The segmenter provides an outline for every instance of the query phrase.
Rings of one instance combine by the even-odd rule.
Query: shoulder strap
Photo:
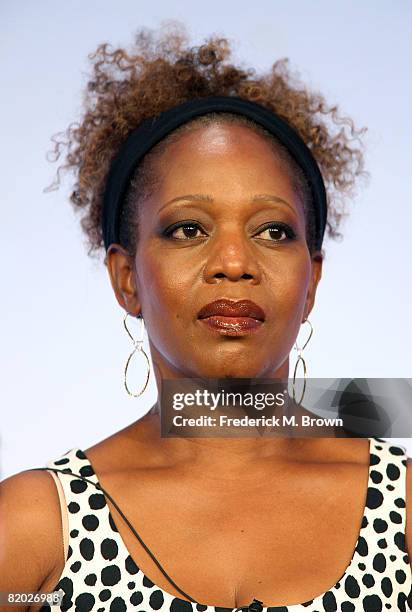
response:
[[[67,560],[68,551],[69,533],[67,508],[63,488],[59,479],[55,472],[51,471],[50,470],[50,474],[55,482],[59,498],[60,508],[61,512],[62,526],[63,545],[64,553],[64,559]]]
[[[89,478],[77,473],[73,473],[71,468],[67,467],[63,469],[52,467],[41,467],[37,468],[31,468],[24,471],[47,470],[66,476],[66,478],[60,478],[63,488],[66,492],[66,504],[71,498],[69,491],[74,489],[79,491],[79,482],[83,481],[94,485],[98,490],[102,492],[107,499],[109,499],[120,515],[148,554],[165,577],[185,598],[196,604],[200,604],[192,597],[180,588],[167,573],[145,543],[109,493],[101,486],[93,471],[94,478]],[[77,503],[72,501],[67,504],[70,512],[70,503]],[[49,465],[54,465],[58,462],[49,462]],[[67,479],[67,476],[72,477]],[[69,485],[70,489],[67,488]]]
[[[370,457],[370,470],[365,513],[369,529],[367,541],[370,548],[377,555],[393,555],[407,563],[406,571],[410,570],[406,546],[406,468],[407,462],[406,449],[401,445],[377,437],[371,438]]]

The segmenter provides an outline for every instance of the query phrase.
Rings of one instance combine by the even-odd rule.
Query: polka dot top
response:
[[[155,584],[133,561],[117,529],[103,493],[92,484],[75,476],[82,476],[95,483],[99,483],[92,466],[82,450],[74,447],[56,460],[46,463],[47,468],[57,468],[65,471],[55,473],[62,486],[61,502],[63,514],[66,510],[67,550],[65,565],[56,585],[51,591],[62,589],[64,595],[60,604],[42,607],[41,612],[55,610],[81,612],[123,612],[130,610],[149,612],[156,610],[163,612],[234,612],[238,610],[194,603],[172,595]],[[312,600],[292,605],[263,607],[263,612],[314,612],[407,611],[412,609],[412,575],[405,539],[406,513],[406,448],[376,437],[370,439],[370,458],[368,487],[365,493],[366,505],[355,550],[347,568],[336,584]]]

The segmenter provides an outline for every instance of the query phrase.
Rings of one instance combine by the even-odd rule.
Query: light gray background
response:
[[[411,377],[411,246],[412,210],[410,190],[411,160],[410,102],[412,98],[410,29],[412,6],[407,0],[345,2],[315,1],[237,0],[198,2],[183,0],[178,2],[117,0],[28,1],[2,0],[0,29],[2,104],[1,193],[2,220],[1,385],[1,477],[44,463],[74,447],[86,448],[122,428],[146,412],[156,397],[153,378],[143,400],[130,399],[123,388],[122,373],[131,345],[122,325],[123,312],[115,300],[104,264],[88,259],[77,219],[68,202],[69,176],[60,190],[45,194],[42,189],[54,179],[55,166],[46,161],[51,135],[63,129],[81,113],[81,95],[88,69],[87,55],[102,41],[128,46],[140,26],[158,27],[163,20],[178,19],[187,25],[195,45],[214,32],[229,37],[234,44],[235,58],[263,70],[285,55],[307,84],[324,93],[331,104],[336,103],[361,126],[368,126],[366,163],[372,177],[354,200],[342,243],[326,242],[327,258],[315,308],[310,318],[315,332],[306,352],[309,376],[323,377]],[[412,455],[412,439],[399,439]]]

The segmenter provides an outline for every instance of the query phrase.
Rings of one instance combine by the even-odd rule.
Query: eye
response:
[[[190,221],[178,222],[165,229],[163,233],[166,237],[178,240],[189,240],[198,238],[207,235],[197,222],[188,220]],[[279,222],[271,222],[264,225],[255,236],[267,241],[276,242],[281,242],[288,239],[293,239],[297,237],[293,229],[287,224]],[[266,231],[266,236],[263,235]]]
[[[179,240],[188,240],[200,237],[201,236],[197,234],[199,231],[203,232],[203,235],[206,235],[201,228],[197,222],[186,221],[173,224],[163,232],[165,236]]]
[[[266,240],[274,242],[279,242],[284,241],[288,239],[292,239],[296,238],[296,234],[292,228],[288,225],[283,223],[277,222],[271,222],[262,227],[255,236],[259,236],[260,239]],[[266,233],[266,237],[260,235]]]

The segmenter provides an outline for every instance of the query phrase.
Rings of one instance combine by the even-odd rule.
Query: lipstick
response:
[[[265,319],[265,314],[262,308],[252,301],[247,299],[236,301],[224,298],[209,303],[202,307],[198,314],[198,320],[205,325],[211,330],[224,335],[237,336],[243,336],[254,332],[261,328]]]

